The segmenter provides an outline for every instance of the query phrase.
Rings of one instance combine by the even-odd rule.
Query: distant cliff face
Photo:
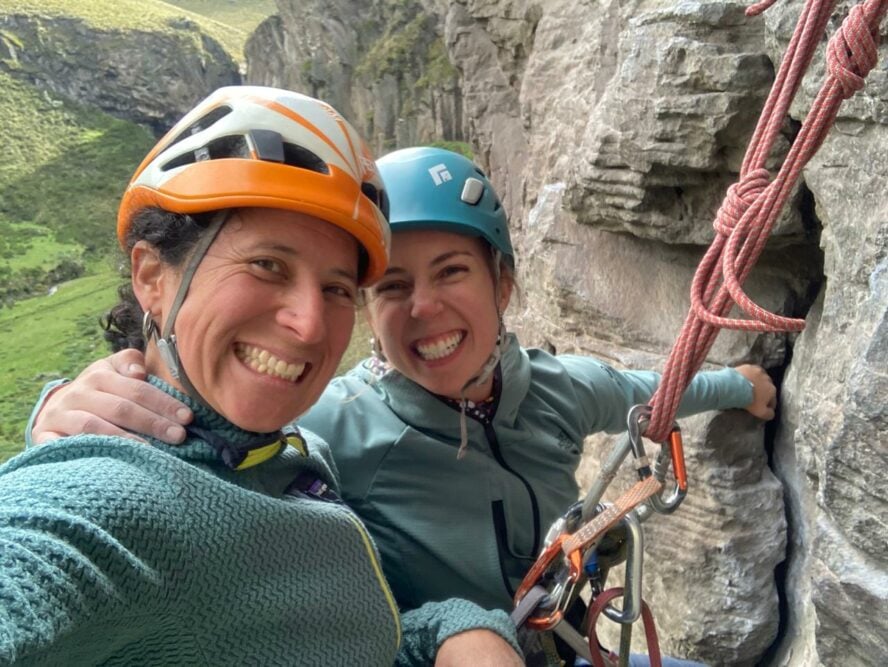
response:
[[[325,99],[353,122],[378,154],[397,147],[438,140],[462,141],[465,135],[458,75],[445,50],[436,16],[424,11],[418,0],[279,0],[279,13],[262,24],[247,43],[248,80],[253,83],[286,87]]]
[[[164,132],[198,100],[220,86],[240,83],[241,78],[236,64],[218,43],[201,32],[197,25],[186,19],[156,32],[98,29],[77,18],[51,17],[11,14],[0,16],[0,69],[37,87],[98,108],[114,116],[151,127],[157,135]]]

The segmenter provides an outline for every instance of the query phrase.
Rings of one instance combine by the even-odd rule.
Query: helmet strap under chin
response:
[[[493,248],[494,293],[498,324],[498,330],[496,342],[492,352],[478,373],[469,379],[463,386],[460,393],[461,412],[460,417],[460,445],[457,456],[458,460],[464,456],[468,444],[466,414],[467,402],[466,393],[471,387],[482,385],[489,380],[501,359],[506,341],[506,331],[500,306],[501,291],[500,284],[501,277],[500,264],[503,254],[497,249]]]
[[[189,290],[192,281],[198,267],[205,256],[208,249],[231,214],[231,209],[224,209],[214,214],[206,230],[197,241],[185,265],[180,283],[172,305],[165,319],[162,331],[159,335],[157,327],[146,312],[146,320],[142,323],[147,345],[149,338],[153,338],[159,354],[174,379],[178,381],[192,398],[205,407],[210,407],[191,382],[181,362],[178,351],[176,335],[174,331],[175,320]]]

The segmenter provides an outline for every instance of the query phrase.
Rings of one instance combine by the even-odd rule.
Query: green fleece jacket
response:
[[[102,436],[77,436],[28,450],[0,467],[0,664],[45,665],[419,665],[432,664],[437,647],[451,635],[470,628],[490,628],[514,644],[514,630],[503,612],[488,612],[462,599],[427,605],[401,616],[379,567],[374,545],[355,513],[330,494],[314,494],[320,483],[336,491],[338,483],[325,443],[307,432],[303,451],[288,446],[261,464],[239,471],[227,467],[209,441],[215,439],[239,447],[254,438],[155,379],[151,381],[191,406],[207,440],[192,435],[182,448]]]
[[[342,477],[344,499],[361,517],[379,547],[385,572],[400,605],[409,608],[455,596],[471,600],[489,608],[511,609],[515,589],[538,554],[548,526],[579,498],[575,475],[586,435],[602,431],[613,433],[624,430],[628,411],[634,404],[647,403],[659,382],[659,373],[616,370],[593,358],[569,355],[554,356],[538,349],[523,349],[512,336],[500,364],[502,387],[491,423],[468,418],[469,450],[460,461],[456,456],[460,441],[459,411],[394,370],[378,376],[367,361],[331,383],[320,400],[298,423],[328,440]],[[680,416],[708,410],[744,407],[752,402],[751,384],[733,368],[698,374],[683,398]]]

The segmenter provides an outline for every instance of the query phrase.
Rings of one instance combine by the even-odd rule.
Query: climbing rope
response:
[[[743,292],[742,285],[761,253],[779,214],[790,195],[803,168],[820,147],[836,117],[841,103],[863,87],[865,78],[877,61],[878,29],[888,7],[888,0],[867,0],[853,7],[842,25],[829,42],[826,55],[827,75],[796,138],[776,176],[770,181],[766,164],[789,108],[831,15],[836,0],[807,0],[745,155],[738,181],[730,187],[713,224],[716,236],[697,269],[691,286],[691,308],[667,360],[660,385],[651,400],[652,412],[646,436],[660,443],[668,436],[683,393],[702,364],[721,328],[766,332],[798,332],[804,328],[804,320],[779,316],[757,305]],[[747,9],[747,16],[756,16],[774,4],[777,0],[764,0]],[[748,319],[725,317],[735,303]]]

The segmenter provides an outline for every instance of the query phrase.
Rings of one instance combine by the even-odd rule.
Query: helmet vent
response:
[[[301,146],[285,142],[283,145],[283,163],[287,165],[305,169],[326,175],[330,173],[329,168],[325,161],[311,151]]]
[[[365,181],[361,186],[362,193],[378,207],[388,221],[389,215],[389,207],[387,195],[384,190],[380,190],[371,183]]]
[[[167,149],[186,138],[203,130],[211,126],[227,115],[232,111],[231,106],[223,105],[213,109],[199,119],[182,130],[166,147]]]
[[[185,153],[174,158],[162,166],[162,171],[167,171],[187,165],[198,161],[227,158],[250,158],[250,150],[245,138],[239,134],[215,139],[205,146],[195,151]]]

